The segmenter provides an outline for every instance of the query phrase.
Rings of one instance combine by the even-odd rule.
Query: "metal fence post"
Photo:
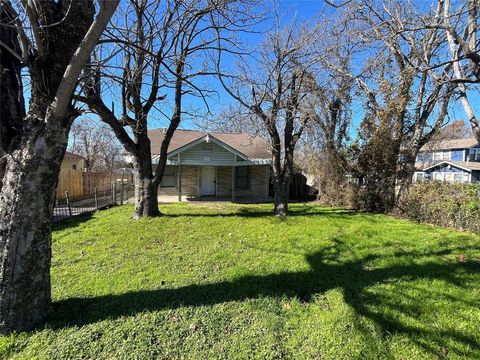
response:
[[[98,204],[97,189],[95,185],[94,190],[94,195],[95,207],[98,211],[99,206],[98,208]]]
[[[121,183],[121,192],[120,196],[121,194],[120,204],[123,205],[124,197],[124,174],[122,170]]]
[[[65,191],[66,200],[67,208],[68,206],[69,217],[72,217],[72,211],[70,202],[68,194],[68,191]]]
[[[113,184],[113,204],[116,204],[116,180]]]

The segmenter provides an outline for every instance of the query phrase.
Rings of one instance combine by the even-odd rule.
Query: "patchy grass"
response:
[[[104,358],[265,359],[291,358],[306,359],[369,359],[480,358],[480,238],[471,234],[419,225],[385,216],[361,214],[304,204],[292,204],[292,214],[286,221],[270,216],[270,205],[195,204],[163,205],[164,217],[135,221],[130,219],[133,208],[126,206],[98,212],[89,218],[81,218],[58,226],[53,235],[52,285],[54,302],[53,311],[45,326],[35,331],[0,338],[0,358]],[[465,255],[465,261],[459,261],[459,255]]]

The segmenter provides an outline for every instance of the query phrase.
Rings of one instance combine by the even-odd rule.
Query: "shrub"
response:
[[[415,183],[411,188],[408,195],[402,203],[400,211],[403,216],[418,222],[422,222],[442,226],[456,228],[463,230],[468,230],[480,234],[480,185],[475,184],[453,183],[447,183],[434,181]]]

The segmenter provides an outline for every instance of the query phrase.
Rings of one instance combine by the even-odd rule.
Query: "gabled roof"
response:
[[[85,158],[84,157],[80,155],[67,151],[66,150],[64,157],[64,159],[77,159],[81,160]]]
[[[234,148],[223,142],[217,139],[213,136],[209,134],[201,137],[172,151],[169,151],[168,156],[173,156],[177,154],[194,146],[203,142],[210,142],[215,143],[221,147],[233,153],[243,159],[248,161],[248,156],[240,152]]]
[[[444,161],[440,161],[436,163],[432,164],[431,164],[423,169],[423,171],[426,171],[436,167],[444,165],[448,165],[462,169],[469,172],[473,170],[480,170],[480,162],[470,162],[458,161],[450,160],[446,160]]]
[[[473,137],[467,137],[469,138],[453,139],[434,141],[432,141],[424,145],[420,150],[421,151],[447,150],[450,149],[462,149],[474,147],[479,145],[478,141]]]
[[[271,155],[269,143],[264,139],[260,137],[251,135],[244,133],[232,133],[210,132],[190,130],[183,130],[177,129],[172,137],[168,150],[169,155],[178,149],[196,141],[202,142],[207,135],[243,155],[249,159],[270,159]],[[151,141],[151,149],[152,155],[159,155],[160,151],[161,143],[164,137],[164,133],[165,129],[152,129],[147,132]]]

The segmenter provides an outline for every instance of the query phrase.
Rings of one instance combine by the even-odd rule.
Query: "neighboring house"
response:
[[[417,170],[414,177],[415,182],[428,179],[451,182],[480,182],[480,146],[475,138],[471,137],[469,138],[445,140],[427,144],[422,148],[417,158],[416,168]]]
[[[83,186],[83,181],[84,159],[82,156],[66,151],[64,158],[61,164],[56,191],[56,195],[57,199],[64,198],[66,195],[67,190],[70,197],[83,195],[84,191]]]
[[[64,170],[78,170],[83,173],[84,165],[84,159],[82,156],[66,151],[63,160],[61,164],[61,171]]]
[[[271,155],[268,142],[260,137],[256,137],[243,133],[228,133],[206,132],[187,130],[177,130],[171,140],[167,156],[167,165],[159,191],[159,195],[176,195],[180,201],[184,198],[195,198],[205,196],[229,197],[233,201],[242,199],[254,201],[268,201],[269,191]],[[164,129],[149,130],[153,162],[155,166],[158,163],[161,142],[164,136]]]

